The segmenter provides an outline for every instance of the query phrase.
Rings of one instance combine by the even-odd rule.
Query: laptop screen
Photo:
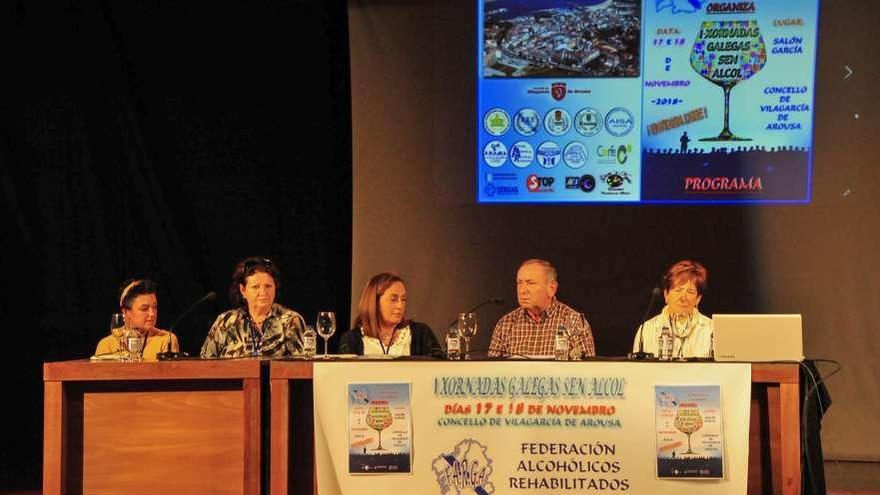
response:
[[[802,318],[800,314],[713,314],[714,336],[714,355],[716,361],[744,361],[757,362],[780,361],[803,361]]]

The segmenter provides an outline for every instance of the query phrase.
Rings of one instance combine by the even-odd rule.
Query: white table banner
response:
[[[315,435],[318,491],[322,495],[370,493],[409,493],[451,495],[599,493],[704,494],[746,494],[747,484],[751,365],[730,363],[639,363],[612,361],[572,362],[500,361],[466,362],[422,361],[381,362],[315,362],[314,370]],[[382,398],[370,414],[382,416],[356,424],[358,435],[352,435],[352,389],[407,389],[410,395],[405,413],[386,414]],[[404,455],[388,448],[395,437],[412,458],[409,471],[386,466],[382,456]],[[714,466],[691,475],[680,467],[707,464]],[[676,475],[657,472],[665,465],[672,465]],[[371,468],[352,471],[353,459]]]

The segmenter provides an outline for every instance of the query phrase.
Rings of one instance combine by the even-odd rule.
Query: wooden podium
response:
[[[78,494],[242,494],[259,495],[261,486],[260,436],[261,432],[261,364],[259,360],[205,361],[198,360],[136,363],[81,361],[44,363],[44,436],[43,495]]]
[[[795,363],[788,364],[752,363],[752,390],[750,420],[748,494],[766,493],[796,495],[801,494],[801,474],[800,453],[801,445],[800,430],[799,365]]]
[[[270,494],[275,495],[292,493],[299,494],[317,493],[314,459],[314,452],[313,373],[312,362],[273,361],[269,367],[271,407],[271,425]]]

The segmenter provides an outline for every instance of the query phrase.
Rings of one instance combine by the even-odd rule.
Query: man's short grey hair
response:
[[[553,281],[557,281],[557,271],[555,267],[548,261],[543,259],[528,259],[522,262],[519,268],[532,264],[541,266],[544,270],[544,272],[548,282]]]

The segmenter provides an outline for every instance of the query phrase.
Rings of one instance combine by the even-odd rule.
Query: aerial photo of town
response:
[[[483,30],[484,34],[483,59],[483,76],[493,78],[567,77],[597,78],[602,77],[638,77],[640,68],[641,0],[485,0]]]

